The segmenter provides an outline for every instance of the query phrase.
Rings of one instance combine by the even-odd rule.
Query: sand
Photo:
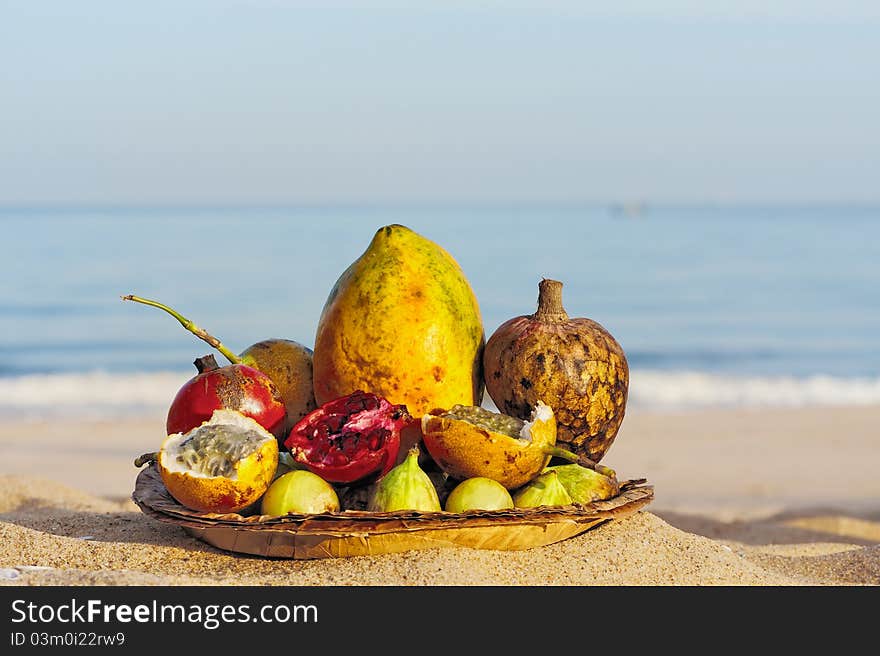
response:
[[[880,585],[880,430],[880,407],[718,410],[671,414],[630,413],[604,463],[615,468],[621,479],[645,477],[655,486],[655,501],[642,511],[562,542],[524,551],[483,551],[459,548],[315,561],[271,560],[220,551],[186,534],[180,527],[147,519],[129,499],[137,472],[132,461],[138,454],[156,450],[163,434],[163,418],[150,417],[119,422],[74,422],[50,421],[0,424],[0,585],[347,585],[824,586]]]

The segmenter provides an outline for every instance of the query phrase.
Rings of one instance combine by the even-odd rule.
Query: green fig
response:
[[[274,481],[264,495],[261,501],[261,514],[271,516],[283,516],[289,513],[302,514],[318,514],[336,512],[340,510],[339,499],[333,486],[315,474],[304,470],[295,470],[282,475]]]
[[[595,471],[576,464],[569,464],[546,468],[544,472],[556,472],[559,481],[571,498],[574,503],[585,505],[595,501],[611,499],[619,494],[619,485],[614,471],[606,467],[599,465]]]
[[[445,508],[447,512],[459,513],[471,510],[497,510],[513,508],[514,504],[510,494],[506,488],[497,481],[483,477],[474,477],[459,483],[452,491],[447,498]]]
[[[308,469],[296,461],[295,461],[290,453],[285,451],[280,451],[279,454],[278,464],[273,479],[273,481],[290,472]]]
[[[564,506],[572,504],[572,499],[560,481],[557,472],[550,471],[540,475],[521,489],[513,497],[515,508],[532,508],[544,506]]]
[[[419,447],[411,448],[405,460],[391,470],[377,482],[368,505],[368,510],[372,512],[392,512],[402,510],[408,510],[424,512],[438,512],[442,510],[436,489],[430,478],[419,466]]]

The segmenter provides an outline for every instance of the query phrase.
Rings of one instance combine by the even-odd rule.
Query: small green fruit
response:
[[[276,478],[263,497],[261,505],[261,514],[269,516],[283,516],[290,513],[299,514],[320,514],[328,512],[337,512],[340,508],[339,500],[335,489],[327,482],[317,475],[305,470],[295,470]]]
[[[514,504],[512,497],[505,487],[493,479],[482,477],[475,477],[466,480],[457,485],[447,498],[445,511],[455,513],[459,513],[469,510],[497,510],[513,508]]]
[[[436,489],[430,478],[419,466],[419,447],[414,447],[409,452],[404,462],[392,469],[377,483],[368,505],[368,510],[372,512],[391,512],[405,510],[424,512],[438,512],[442,510]]]
[[[595,471],[576,464],[548,467],[544,472],[553,471],[557,473],[559,481],[568,493],[574,503],[586,505],[594,501],[611,499],[619,494],[619,485],[614,471],[599,464]]]
[[[515,508],[532,508],[546,506],[563,506],[572,504],[572,499],[560,481],[556,471],[550,471],[539,476],[521,489],[513,496]]]
[[[289,452],[283,451],[279,453],[278,465],[273,478],[273,482],[282,476],[292,471],[306,470],[306,467],[295,461]]]

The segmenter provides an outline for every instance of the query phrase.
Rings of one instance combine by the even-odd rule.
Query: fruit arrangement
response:
[[[198,373],[181,387],[169,406],[165,437],[158,452],[139,457],[137,466],[153,461],[167,492],[182,506],[203,514],[273,517],[399,512],[459,515],[472,512],[580,506],[615,498],[622,491],[614,470],[599,464],[616,436],[625,412],[629,373],[623,349],[603,327],[590,319],[571,319],[561,305],[561,282],[542,279],[537,313],[508,320],[486,341],[478,301],[460,266],[444,248],[402,225],[380,227],[365,252],[338,278],[323,306],[313,350],[289,339],[263,339],[236,355],[219,340],[166,305],[130,294],[122,299],[160,308],[230,361],[221,368],[212,354],[195,360]],[[485,391],[497,405],[498,413],[481,407]]]

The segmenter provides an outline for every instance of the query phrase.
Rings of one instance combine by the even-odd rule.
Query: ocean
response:
[[[545,277],[563,281],[563,302],[569,315],[597,320],[621,342],[631,369],[629,409],[682,410],[710,407],[880,403],[880,207],[684,207],[636,205],[576,207],[425,207],[1,208],[0,215],[6,241],[0,280],[0,417],[111,417],[164,412],[177,389],[195,373],[192,360],[212,350],[162,311],[120,299],[129,293],[166,303],[239,352],[254,342],[273,337],[292,339],[311,347],[323,303],[339,275],[365,250],[377,228],[393,223],[403,224],[440,244],[457,259],[479,299],[487,338],[505,319],[534,312],[539,281]]]

